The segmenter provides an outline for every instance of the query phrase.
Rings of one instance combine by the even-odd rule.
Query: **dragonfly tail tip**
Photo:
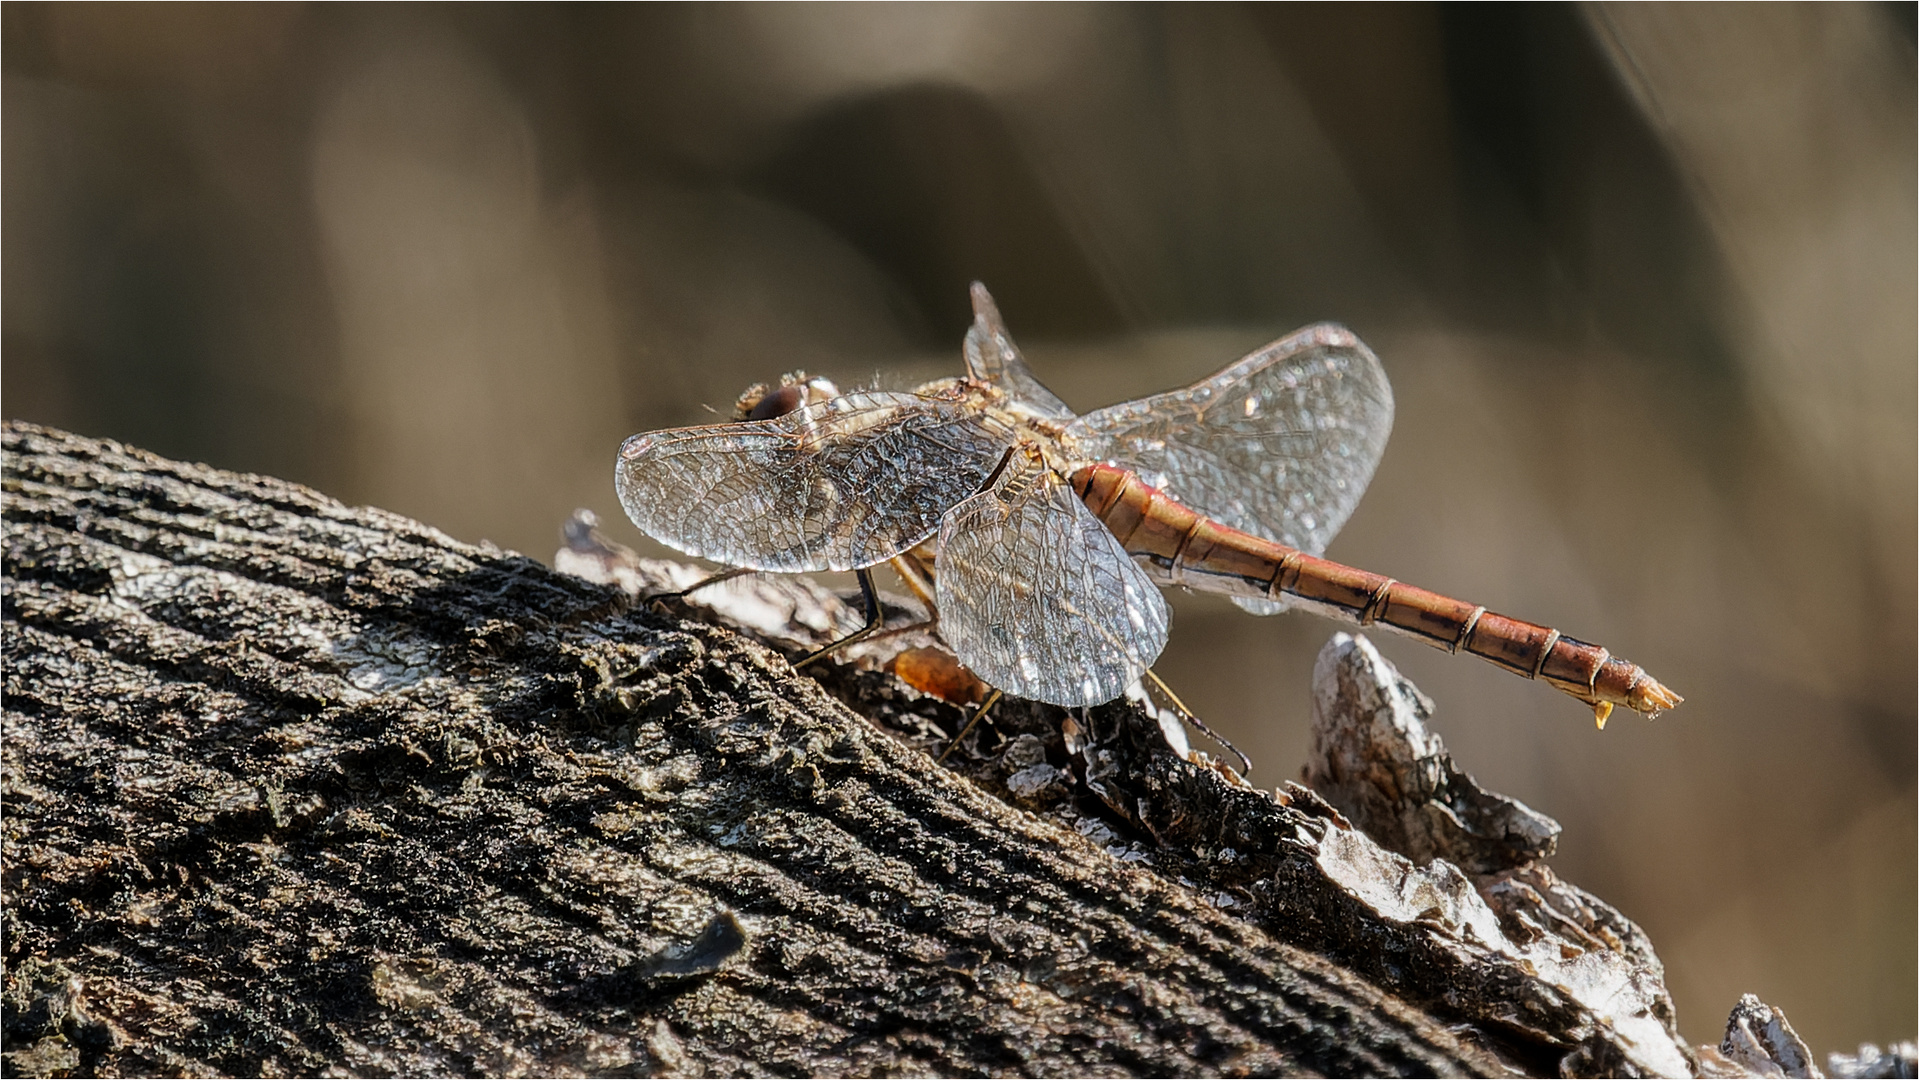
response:
[[[1646,714],[1649,718],[1656,717],[1659,713],[1676,707],[1684,701],[1683,697],[1661,684],[1649,675],[1644,675],[1642,679],[1631,688],[1628,705],[1636,711]]]

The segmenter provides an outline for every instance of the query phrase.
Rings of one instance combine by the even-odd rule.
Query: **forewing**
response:
[[[1066,439],[1075,458],[1119,464],[1188,506],[1226,525],[1319,555],[1356,508],[1382,454],[1392,427],[1393,397],[1385,374],[1374,354],[1350,331],[1332,324],[1317,324],[1268,345],[1213,376],[1187,388],[1102,409],[1080,418],[1067,429]],[[1235,599],[1244,608],[1262,615],[1283,609],[1277,602]]]
[[[978,490],[1014,440],[1012,434],[990,416],[956,402],[925,399],[912,394],[871,392],[843,396],[768,420],[667,430],[632,436],[622,446],[616,468],[616,486],[624,510],[643,532],[681,551],[732,566],[786,572],[858,569],[891,558],[932,536],[946,510]]]
[[[976,282],[970,287],[975,319],[965,338],[964,353],[969,375],[976,379],[994,384],[1011,397],[1042,416],[1054,419],[1071,419],[1074,415],[1069,407],[1034,377],[1006,329],[995,303],[983,284]]]
[[[940,632],[963,663],[988,683],[1017,696],[1064,706],[1094,705],[1120,696],[1157,658],[1167,639],[1168,610],[1160,593],[1105,527],[1051,470],[1042,470],[1008,478],[955,506],[941,523],[937,581]]]

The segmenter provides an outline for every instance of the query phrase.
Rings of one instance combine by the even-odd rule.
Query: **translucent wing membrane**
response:
[[[1394,404],[1386,375],[1371,351],[1344,327],[1320,323],[1268,345],[1213,376],[1184,389],[1116,405],[1080,417],[1064,433],[1070,454],[1082,461],[1106,461],[1128,469],[1186,505],[1231,527],[1320,555],[1359,502],[1387,443]],[[1262,615],[1283,609],[1276,602],[1235,598],[1243,608]]]
[[[667,430],[636,435],[623,443],[616,467],[616,485],[623,508],[641,530],[676,549],[732,566],[779,572],[850,570],[890,559],[933,535],[945,510],[978,491],[1016,437],[1004,423],[962,403],[899,393],[853,393],[768,420]]]
[[[1092,705],[1116,698],[1151,665],[1166,644],[1169,612],[1157,589],[1104,526],[1057,475],[1026,455],[1019,455],[992,487],[953,507],[941,524],[937,582],[940,632],[964,663],[989,683],[1017,696],[1064,706]]]
[[[1006,329],[993,299],[982,284],[976,282],[970,287],[975,319],[965,338],[963,349],[969,375],[976,379],[994,384],[1011,397],[1043,417],[1054,419],[1070,419],[1074,415],[1069,407],[1034,377]]]
[[[936,591],[942,635],[974,673],[1011,694],[1066,706],[1092,705],[1117,697],[1155,661],[1166,641],[1169,612],[1150,575],[1159,572],[1137,563],[1054,469],[1072,463],[1111,461],[1225,525],[1318,554],[1343,524],[1364,492],[1390,432],[1393,402],[1384,373],[1366,347],[1340,326],[1314,326],[1274,343],[1193,387],[1116,406],[1079,418],[1031,375],[986,289],[976,284],[964,355],[972,379],[994,385],[1007,396],[977,394],[965,380],[931,384],[916,394],[871,392],[834,397],[767,419],[647,433],[626,440],[616,467],[616,483],[624,510],[643,531],[682,551],[733,566],[784,572],[858,569],[883,561],[939,534]],[[1273,602],[1235,598],[1251,611],[1277,610]]]

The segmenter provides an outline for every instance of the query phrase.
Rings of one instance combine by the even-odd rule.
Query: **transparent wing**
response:
[[[1168,638],[1168,610],[1159,592],[1112,535],[1056,474],[1027,458],[1022,468],[1010,469],[993,486],[952,508],[941,523],[937,581],[940,632],[963,663],[987,682],[1017,696],[1064,706],[1094,705],[1120,696],[1156,659]]]
[[[979,490],[1015,438],[989,415],[956,403],[903,393],[853,393],[767,420],[666,430],[632,436],[622,446],[616,466],[616,485],[623,508],[640,530],[678,550],[729,565],[781,572],[849,570],[888,559],[932,536],[946,510]]]
[[[1005,327],[995,303],[983,284],[974,281],[971,290],[975,319],[965,338],[964,353],[969,375],[976,379],[994,384],[1014,399],[1045,418],[1070,419],[1075,415],[1066,404],[1034,378]]]
[[[1076,457],[1121,465],[1188,506],[1235,528],[1319,555],[1355,509],[1385,448],[1392,424],[1393,396],[1385,374],[1374,354],[1350,331],[1332,324],[1317,324],[1268,345],[1213,376],[1187,388],[1102,409],[1082,417],[1067,429],[1066,441]],[[1236,598],[1241,607],[1261,615],[1284,609],[1281,603]]]

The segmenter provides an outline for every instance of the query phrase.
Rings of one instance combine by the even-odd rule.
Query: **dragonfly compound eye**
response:
[[[737,399],[734,411],[735,420],[753,421],[770,419],[785,415],[807,405],[820,403],[841,396],[838,389],[828,378],[810,377],[803,372],[794,372],[782,376],[780,385],[774,389],[763,383],[751,386]]]
[[[763,392],[749,404],[745,394],[740,401],[739,410],[743,419],[756,421],[770,419],[790,413],[806,403],[806,388],[802,385],[794,384]],[[757,390],[766,390],[762,385]]]

